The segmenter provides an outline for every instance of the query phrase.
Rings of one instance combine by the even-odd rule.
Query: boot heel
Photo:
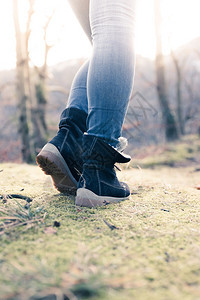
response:
[[[73,176],[72,175],[65,161],[62,156],[54,145],[50,143],[47,143],[43,148],[39,154],[37,156],[36,161],[39,166],[44,172],[46,175],[50,175],[57,190],[63,193],[70,193],[75,194],[77,187],[77,183]]]

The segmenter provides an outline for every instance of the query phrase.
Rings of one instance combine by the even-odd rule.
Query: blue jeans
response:
[[[73,81],[67,107],[75,107],[88,113],[87,124],[87,132],[88,134],[103,138],[106,142],[115,147],[117,146],[119,137],[121,136],[121,131],[133,85],[135,57],[134,56],[134,28],[135,6],[135,0],[69,0],[83,28],[88,35],[88,38],[92,40],[93,50],[91,58],[80,68]],[[82,8],[88,7],[89,11],[87,16],[86,8],[81,15]]]

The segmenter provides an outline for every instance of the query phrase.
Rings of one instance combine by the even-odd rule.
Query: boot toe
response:
[[[130,195],[130,189],[128,185],[129,184],[127,184],[123,182],[121,182],[121,186],[122,185],[124,189],[125,197],[131,196]]]

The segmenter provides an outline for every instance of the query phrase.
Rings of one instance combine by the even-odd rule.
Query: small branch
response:
[[[24,200],[30,203],[30,202],[34,201],[29,197],[17,194],[8,194],[3,196],[1,195],[0,194],[0,199],[3,199],[5,197],[8,199],[14,199],[12,198],[20,199]]]
[[[109,223],[104,219],[103,220],[104,222],[111,230],[120,229],[116,227],[116,226]]]

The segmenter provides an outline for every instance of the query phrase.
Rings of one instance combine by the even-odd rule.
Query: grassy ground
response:
[[[157,146],[158,145],[154,145],[138,149],[134,149],[134,159],[131,164],[132,165],[138,163],[141,167],[146,168],[154,168],[160,166],[164,166],[178,167],[182,166],[183,167],[193,165],[200,163],[200,138],[196,136],[190,135],[192,136],[187,136],[183,137],[181,141],[171,143]]]
[[[67,299],[138,299],[200,299],[200,191],[196,188],[200,183],[199,165],[175,168],[163,167],[153,169],[141,169],[135,168],[124,170],[118,175],[130,184],[132,191],[131,199],[119,204],[96,209],[77,208],[74,204],[74,198],[62,195],[52,188],[50,179],[43,174],[38,167],[34,166],[10,164],[0,164],[0,194],[21,194],[32,198],[33,202],[24,209],[25,200],[0,198],[0,299],[20,300],[27,299],[33,300],[40,299],[46,300]]]

